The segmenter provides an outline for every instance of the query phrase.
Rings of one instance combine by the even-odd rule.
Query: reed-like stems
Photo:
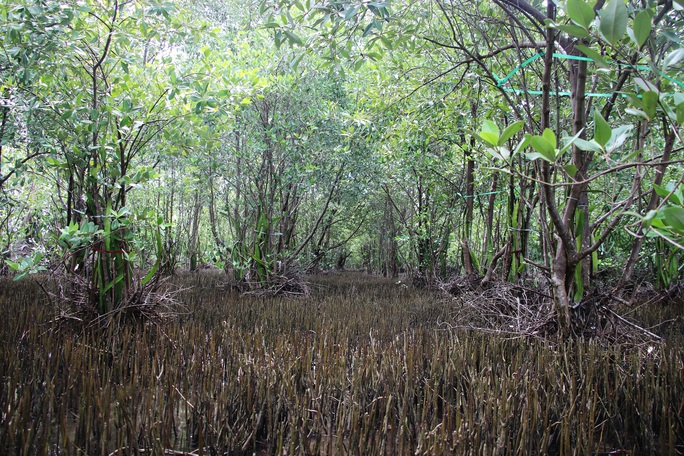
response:
[[[188,288],[179,298],[192,312],[161,328],[155,325],[125,326],[104,335],[94,328],[79,331],[51,326],[51,310],[35,298],[41,295],[22,282],[18,285],[3,282],[0,307],[0,454],[162,454],[168,450],[213,454],[459,454],[599,454],[622,448],[636,454],[680,454],[684,449],[682,406],[684,383],[680,345],[628,348],[589,341],[550,342],[451,330],[441,323],[457,315],[453,302],[385,280],[361,276],[324,277],[314,280],[311,298],[241,297],[221,290],[221,278],[202,274],[178,279]]]

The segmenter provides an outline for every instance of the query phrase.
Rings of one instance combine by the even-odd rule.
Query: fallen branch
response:
[[[639,330],[648,335],[652,337],[658,341],[664,340],[659,336],[651,332],[644,328],[639,326],[632,322],[624,318],[615,312],[608,308],[605,308],[605,310],[624,323],[634,328]]]

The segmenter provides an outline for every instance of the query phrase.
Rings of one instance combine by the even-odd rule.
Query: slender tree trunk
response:
[[[466,147],[464,150],[466,162],[466,192],[465,199],[464,228],[462,242],[462,252],[465,271],[466,275],[475,275],[477,272],[472,262],[471,241],[472,234],[475,191],[474,183],[475,163],[472,154],[472,149],[474,146],[474,140],[471,140],[470,147]],[[477,106],[473,104],[471,111],[474,119],[477,111]]]
[[[198,266],[198,249],[199,241],[198,237],[201,208],[202,208],[199,190],[195,189],[194,200],[192,215],[191,230],[189,234],[188,244],[188,252],[190,263],[190,271],[195,272]]]
[[[551,165],[545,160],[542,164],[542,186],[545,198],[544,202],[548,212],[557,230],[564,231],[565,236],[560,237],[552,263],[550,279],[554,297],[555,310],[561,335],[568,336],[570,332],[570,320],[569,299],[566,284],[568,264],[568,250],[573,248],[569,243],[567,228],[557,211],[555,199],[555,191],[551,184]],[[550,101],[551,77],[553,66],[553,55],[555,48],[555,31],[549,27],[546,32],[546,48],[544,60],[544,70],[542,78],[542,91],[541,122],[540,127],[542,131],[551,127],[550,120]],[[556,7],[554,2],[547,2],[547,18],[553,21],[555,17]]]
[[[3,146],[5,142],[4,139],[6,132],[6,128],[7,122],[9,115],[9,107],[3,105],[0,109],[2,110],[2,119],[0,122],[0,171],[2,170],[3,156]],[[4,176],[0,173],[0,190],[1,192],[5,180]],[[5,89],[2,96],[6,97],[7,89]]]
[[[621,277],[616,286],[618,291],[628,283],[632,276],[639,259],[640,252],[645,238],[644,235],[643,225],[640,225],[633,243],[632,248]],[[658,186],[662,185],[664,175],[674,147],[676,136],[674,131],[668,127],[667,123],[664,121],[665,143],[661,160],[655,171],[655,175],[653,179],[653,184]],[[652,189],[648,205],[647,206],[645,212],[656,209],[660,199],[654,189]]]
[[[499,176],[498,172],[493,174],[492,183],[489,190],[488,201],[485,224],[485,234],[482,246],[482,253],[487,252],[488,254],[492,247],[492,236],[494,221],[494,210]]]
[[[508,231],[507,235],[508,243],[512,246],[504,253],[502,277],[506,280],[514,281],[513,267],[514,257],[517,253],[517,249],[515,241],[517,233],[515,224],[514,223],[514,212],[516,208],[515,178],[512,172],[509,177],[508,188],[508,195],[506,217]]]
[[[565,208],[564,221],[566,226],[573,229],[574,234],[580,237],[578,250],[588,249],[591,245],[591,238],[588,189],[588,184],[575,183],[570,187],[571,191]],[[570,82],[572,90],[573,136],[582,132],[581,138],[585,136],[583,132],[586,125],[585,103],[586,99],[585,94],[586,86],[587,64],[586,60],[572,63],[570,74]],[[578,287],[581,291],[590,287],[591,256],[587,255],[578,265],[573,258],[568,262],[566,276],[566,289],[568,293],[572,293],[572,287]],[[575,176],[575,180],[584,180],[588,169],[588,165],[591,160],[587,153],[573,145],[572,150],[572,161],[578,170]],[[575,276],[575,267],[580,267],[579,277]],[[582,226],[578,228],[576,224],[582,222]]]

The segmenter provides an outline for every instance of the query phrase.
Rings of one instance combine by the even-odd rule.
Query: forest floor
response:
[[[684,454],[684,342],[681,336],[681,307],[665,304],[630,309],[629,320],[662,336],[664,341],[639,344],[608,343],[595,337],[566,340],[473,329],[463,320],[478,304],[413,286],[402,279],[386,279],[359,273],[337,273],[309,278],[312,292],[308,297],[243,296],[229,291],[221,273],[182,274],[169,282],[178,290],[179,312],[163,324],[93,325],[55,323],[57,315],[32,281],[0,281],[0,443],[0,454],[283,454],[380,454],[531,455],[554,454]]]

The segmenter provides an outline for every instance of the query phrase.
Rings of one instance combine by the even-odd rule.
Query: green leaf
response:
[[[390,50],[393,49],[394,46],[391,40],[389,39],[384,35],[382,35],[381,37],[380,35],[380,40],[385,47],[386,48]]]
[[[481,132],[476,133],[476,138],[477,137],[490,145],[495,146],[499,145],[499,128],[495,123],[490,120],[484,120],[482,126]]]
[[[655,84],[642,78],[635,78],[635,82],[638,87],[640,88],[645,92],[652,91],[658,93],[659,93],[659,91]]]
[[[664,60],[663,67],[663,71],[666,71],[668,68],[677,64],[684,58],[684,48],[679,48],[669,53]]]
[[[678,92],[673,95],[674,102],[677,106],[678,105],[684,104],[684,93],[680,93]]]
[[[554,162],[556,157],[555,154],[555,148],[553,144],[547,139],[541,136],[533,136],[531,139],[531,144],[534,150],[542,156],[540,157],[549,162]]]
[[[591,58],[596,65],[600,68],[608,69],[609,67],[608,63],[604,59],[598,52],[591,48],[583,45],[575,44],[575,48],[579,50],[583,53],[589,58]]]
[[[563,139],[564,145],[557,153],[557,157],[562,155],[570,149],[577,139],[582,135],[583,131],[582,129],[581,131],[574,136],[572,137],[564,137]]]
[[[157,271],[159,267],[159,261],[157,261],[153,266],[152,268],[145,277],[141,280],[141,285],[145,285],[153,278]]]
[[[294,71],[296,71],[305,54],[304,53],[300,53],[300,54],[296,56],[290,64],[290,68]]]
[[[501,157],[504,161],[508,161],[510,159],[511,153],[509,149],[505,147],[498,147],[496,149]]]
[[[645,10],[644,10],[637,14],[634,20],[633,27],[633,32],[635,41],[638,46],[642,46],[646,41],[650,35],[652,26],[651,15]]]
[[[655,117],[658,104],[659,97],[657,93],[653,91],[649,91],[642,94],[643,110],[647,114],[649,121]]]
[[[537,152],[529,152],[524,155],[530,160],[542,159],[543,160],[547,162],[552,163],[555,161],[551,159],[550,159],[546,156]]]
[[[582,0],[568,0],[566,6],[566,11],[571,20],[585,29],[588,29],[595,16],[594,8],[586,2]]]
[[[604,147],[611,137],[612,133],[611,127],[598,110],[594,111],[594,138],[597,143],[602,147]]]
[[[287,37],[290,43],[290,45],[296,44],[302,46],[304,45],[303,41],[295,34],[289,31],[284,31],[284,33]]]
[[[576,166],[572,164],[569,164],[564,166],[564,169],[569,176],[574,177],[576,174],[578,170]]]
[[[589,141],[579,138],[574,141],[574,144],[581,150],[585,151],[602,152],[603,148],[594,140]]]
[[[654,189],[657,195],[663,198],[669,197],[668,201],[676,205],[682,206],[681,188],[675,190],[674,185],[671,183],[666,186],[668,187],[663,187],[653,184]]]
[[[653,184],[654,191],[655,191],[657,195],[663,198],[667,197],[670,193],[670,191],[663,187],[656,184]]]
[[[351,7],[345,10],[344,15],[344,20],[349,21],[357,15],[360,9],[360,5],[356,5],[358,6]]]
[[[107,293],[110,289],[123,280],[125,276],[124,274],[120,274],[116,276],[114,280],[107,284],[103,290],[99,293],[103,294]]]
[[[525,134],[524,136],[516,146],[514,150],[513,151],[513,155],[515,155],[529,146],[531,141],[532,135],[528,134]]]
[[[498,140],[498,146],[502,146],[511,138],[516,134],[521,131],[524,126],[524,121],[518,121],[505,128]]]
[[[664,37],[669,41],[678,45],[682,45],[682,41],[680,37],[675,33],[673,28],[666,28],[661,32]]]
[[[676,119],[678,124],[683,125],[684,123],[684,103],[681,103],[676,106]]]
[[[554,150],[554,156],[555,154],[555,149],[557,146],[557,138],[555,134],[551,129],[547,128],[542,132],[542,137],[551,144]]]
[[[490,145],[495,146],[499,145],[498,144],[498,136],[491,132],[486,132],[482,131],[478,136],[482,140]]]
[[[616,149],[623,145],[630,135],[633,125],[624,125],[612,130],[611,138],[606,145],[606,149],[610,154]]]
[[[632,108],[625,108],[625,112],[632,115],[643,118],[647,120],[650,120],[647,114],[643,111],[638,109]]]
[[[661,210],[664,222],[671,228],[684,235],[684,208],[677,206],[669,206]]]
[[[500,131],[498,127],[493,121],[489,120],[484,120],[482,126],[482,132],[489,132],[494,133],[497,137],[498,139],[500,132]]]
[[[680,206],[684,205],[684,188],[683,186],[679,186],[672,194],[670,197],[670,201],[674,203],[679,206]]]
[[[571,36],[581,39],[585,38],[589,36],[589,32],[584,28],[578,25],[570,24],[565,25],[555,25],[554,28],[564,32]]]
[[[657,211],[653,210],[651,210],[643,217],[642,222],[642,226],[647,229],[651,226],[652,221],[657,214]],[[634,215],[638,216],[638,214],[634,213]]]
[[[616,45],[622,38],[626,31],[628,16],[628,10],[623,0],[609,0],[609,1],[602,10],[600,20],[600,30],[606,40],[611,44]]]

